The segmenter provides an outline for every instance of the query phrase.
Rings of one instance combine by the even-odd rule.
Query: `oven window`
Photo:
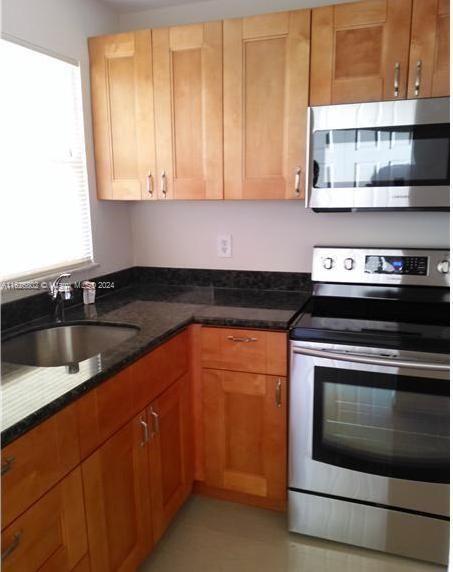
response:
[[[329,130],[316,131],[313,135],[313,188],[391,187],[398,186],[436,186],[449,184],[449,123],[439,124]]]
[[[313,459],[337,466],[374,474],[419,481],[449,483],[449,381],[393,375],[373,372],[322,367],[315,367],[314,396]]]

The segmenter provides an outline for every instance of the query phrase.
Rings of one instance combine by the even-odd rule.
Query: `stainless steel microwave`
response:
[[[306,207],[318,211],[384,210],[449,210],[449,148],[450,142],[449,97],[414,100],[405,100],[313,107],[308,110],[309,151],[307,157]]]

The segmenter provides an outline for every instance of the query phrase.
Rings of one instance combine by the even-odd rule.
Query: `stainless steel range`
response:
[[[444,250],[325,248],[316,247],[313,258],[314,294],[293,326],[291,333],[290,453],[289,468],[289,527],[291,531],[445,564],[448,558],[449,512],[449,252]]]

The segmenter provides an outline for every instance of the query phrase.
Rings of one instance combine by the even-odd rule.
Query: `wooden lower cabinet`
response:
[[[150,551],[153,545],[153,539],[150,518],[151,513],[149,499],[147,429],[145,412],[134,418],[114,435],[82,464],[91,569],[97,572],[120,572],[133,571]]]
[[[2,531],[2,571],[7,572],[63,572],[75,570],[89,570],[89,568],[77,568],[88,551],[81,473],[79,466],[53,488],[11,524]]]
[[[287,386],[285,378],[260,374],[204,369],[202,376],[204,446],[204,484],[210,487],[243,493],[271,501],[268,505],[274,508],[284,508],[286,496],[287,416],[286,412]]]
[[[176,382],[157,399],[151,405],[148,409],[148,416],[151,429],[151,435],[149,453],[149,465],[150,487],[152,498],[152,512],[153,530],[156,541],[160,538],[176,513],[191,492],[193,480],[193,467],[191,443],[190,383],[188,374]]]

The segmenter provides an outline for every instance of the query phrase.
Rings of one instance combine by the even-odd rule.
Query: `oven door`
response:
[[[355,500],[434,515],[447,516],[449,512],[449,369],[447,358],[438,355],[396,351],[390,356],[383,356],[386,350],[307,342],[292,342],[291,369],[289,487],[294,491],[317,493],[338,498]]]
[[[307,183],[306,206],[318,210],[385,209],[445,209],[449,207],[449,98],[428,99],[316,107],[309,110],[310,136],[309,163],[307,167]]]

